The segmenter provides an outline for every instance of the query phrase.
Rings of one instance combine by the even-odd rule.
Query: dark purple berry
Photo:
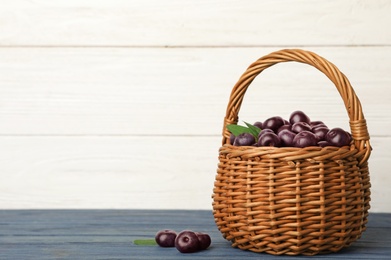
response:
[[[253,135],[249,133],[243,133],[236,136],[233,146],[251,146],[255,143],[255,139]]]
[[[279,147],[281,146],[281,142],[278,136],[274,133],[272,133],[268,132],[260,136],[258,140],[258,146],[268,146]]]
[[[346,132],[349,136],[350,140],[352,140],[352,136],[350,132],[346,131]]]
[[[328,127],[324,124],[321,123],[313,126],[312,125],[312,130],[319,128],[327,128],[328,130]]]
[[[326,134],[325,139],[330,145],[340,147],[345,146],[350,144],[351,140],[351,136],[344,130],[340,128],[333,128]]]
[[[293,140],[293,145],[296,147],[302,148],[310,146],[316,146],[317,144],[317,137],[312,132],[306,131],[302,131],[295,136]]]
[[[281,126],[277,131],[277,133],[281,132],[283,130],[287,130],[291,131],[291,125],[289,124],[285,124]]]
[[[311,120],[310,125],[313,127],[317,125],[324,125],[324,126],[326,125],[322,122],[324,121],[312,121]]]
[[[293,147],[293,140],[296,135],[296,134],[291,131],[284,129],[278,133],[278,136],[281,142],[281,146],[289,147]]]
[[[274,131],[270,129],[263,129],[263,131],[262,129],[258,135],[258,140],[263,134],[268,133],[274,133]]]
[[[234,144],[235,138],[236,138],[234,134],[231,133],[230,136],[230,144]]]
[[[197,232],[195,232],[195,233],[198,238],[200,245],[200,250],[204,250],[208,248],[209,247],[211,243],[211,239],[209,235],[205,233]]]
[[[175,240],[175,247],[182,253],[191,253],[196,252],[200,250],[200,242],[195,232],[189,230],[185,230],[185,231],[180,232],[177,236]]]
[[[174,247],[175,245],[175,240],[177,236],[176,232],[172,230],[162,230],[158,232],[157,233],[155,236],[155,240],[159,246],[164,247]]]
[[[311,127],[308,123],[302,122],[298,122],[293,124],[291,130],[296,133],[299,133],[303,131],[311,131]]]
[[[320,141],[316,144],[318,144],[318,146],[323,147],[330,146],[330,144],[326,141]]]
[[[325,137],[329,130],[327,127],[316,127],[318,128],[314,128],[312,131],[317,137],[319,141],[321,141],[325,140]]]
[[[253,124],[253,125],[259,128],[259,129],[263,129],[263,123],[258,121]]]
[[[266,129],[270,129],[274,131],[275,132],[285,123],[283,118],[282,118],[278,116],[275,116],[268,119],[263,122],[263,128]]]
[[[308,124],[310,124],[311,120],[310,119],[304,112],[300,111],[295,111],[290,115],[289,122],[293,125],[295,123],[300,122],[304,122]]]

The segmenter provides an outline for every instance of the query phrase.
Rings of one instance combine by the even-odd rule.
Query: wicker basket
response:
[[[213,212],[216,224],[224,238],[232,242],[232,246],[256,252],[263,252],[275,255],[312,255],[336,252],[360,238],[366,227],[370,197],[370,182],[367,162],[371,151],[366,122],[362,112],[360,102],[346,77],[331,63],[312,52],[294,49],[276,51],[259,59],[250,66],[241,77],[232,90],[224,122],[222,146],[219,151],[219,163],[213,193]],[[353,141],[349,147],[311,147],[303,148],[283,147],[279,148],[267,147],[234,146],[230,144],[229,134],[226,125],[238,123],[238,114],[245,92],[255,77],[265,69],[278,63],[291,61],[305,63],[316,68],[325,74],[336,86],[343,100],[348,113]]]

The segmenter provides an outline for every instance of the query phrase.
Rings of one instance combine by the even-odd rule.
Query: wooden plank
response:
[[[0,149],[2,170],[0,176],[0,208],[136,208],[182,208],[189,209],[210,208],[212,191],[217,162],[217,158],[220,138],[211,137],[190,138],[186,137],[37,137],[2,137]]]
[[[277,257],[267,254],[259,254],[232,248],[229,242],[222,238],[221,234],[216,228],[211,211],[182,211],[127,210],[0,210],[0,259],[76,259],[184,259],[185,257],[193,259],[260,259],[274,259]],[[391,253],[390,242],[390,214],[371,214],[369,220],[368,227],[361,238],[349,247],[333,254],[314,256],[310,259],[385,259]],[[157,246],[137,246],[132,242],[136,239],[154,238],[156,231],[167,228],[173,229],[178,232],[185,229],[206,232],[212,237],[212,243],[209,249],[189,255],[180,254],[175,248],[161,248]],[[301,257],[283,256],[278,256],[278,259],[301,259]]]
[[[5,135],[220,135],[229,95],[233,86],[251,62],[279,48],[191,48],[187,49],[175,48],[50,48],[0,48],[0,106],[0,134]],[[314,68],[295,63],[277,65],[267,70],[254,81],[246,95],[240,114],[243,121],[255,122],[276,115],[288,117],[291,112],[298,109],[306,111],[312,118],[323,120],[331,126],[349,127],[347,115],[341,99],[331,82]],[[391,128],[391,96],[389,70],[391,66],[391,47],[372,48],[350,47],[316,47],[311,49],[334,63],[347,75],[362,103],[371,135],[388,136]]]
[[[389,30],[384,30],[384,26],[391,23],[389,13],[391,9],[391,2],[386,0],[366,1],[355,0],[343,1],[339,0],[314,2],[309,0],[291,1],[258,1],[254,0],[245,2],[216,0],[216,1],[203,0],[195,2],[190,0],[155,1],[117,1],[113,2],[85,0],[59,1],[36,1],[17,0],[2,3],[0,11],[0,45],[69,46],[259,46],[325,45],[391,45],[391,35]]]
[[[79,209],[110,208],[135,209],[211,209],[211,197],[218,161],[217,157],[220,144],[220,137],[156,136],[119,136],[95,137],[91,136],[79,137],[60,136],[56,137],[22,137],[2,136],[0,140],[1,167],[0,182],[0,209],[75,208]],[[371,212],[391,212],[391,191],[389,187],[390,179],[388,170],[388,161],[391,156],[391,138],[376,137],[372,138],[373,153],[370,159],[370,168],[372,188]]]

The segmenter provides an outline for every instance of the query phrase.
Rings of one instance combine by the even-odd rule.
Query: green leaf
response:
[[[261,129],[255,126],[244,121],[243,121],[247,126],[250,130],[254,137],[257,139],[258,136],[261,131]]]
[[[153,246],[158,244],[156,243],[155,239],[137,239],[132,242],[136,245],[147,246]]]
[[[244,126],[233,124],[229,124],[231,125],[227,125],[227,128],[233,135],[238,136],[239,134],[246,133],[250,133],[252,134],[251,130],[248,128]]]
[[[243,123],[245,123],[247,127],[239,125],[233,124],[227,125],[227,129],[234,135],[237,136],[243,133],[249,133],[253,135],[256,140],[261,130],[257,127],[253,125],[246,122]]]

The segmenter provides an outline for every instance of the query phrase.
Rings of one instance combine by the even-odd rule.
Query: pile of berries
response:
[[[290,115],[289,120],[282,119],[284,118],[277,116],[269,118],[263,122],[256,122],[253,124],[246,123],[247,127],[236,125],[228,125],[227,128],[231,132],[230,143],[236,146],[254,146],[293,147],[297,147],[302,148],[310,146],[321,146],[319,147],[333,146],[340,147],[349,145],[352,140],[350,133],[340,128],[334,128],[330,129],[321,121],[311,121],[309,117],[302,111],[295,111]]]
[[[155,240],[159,246],[164,247],[176,247],[177,250],[182,253],[192,253],[203,250],[207,249],[211,243],[211,239],[209,235],[205,233],[198,232],[194,232],[190,230],[186,230],[182,231],[178,234],[173,230],[162,230],[158,232],[155,237]]]

